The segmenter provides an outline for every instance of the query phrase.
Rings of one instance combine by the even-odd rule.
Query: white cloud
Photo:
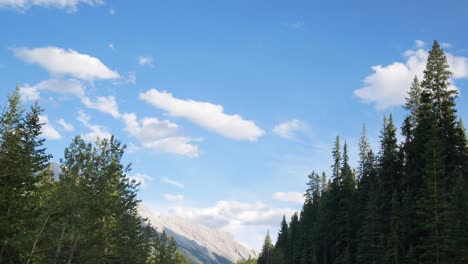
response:
[[[415,40],[415,44],[416,48],[421,48],[425,46],[425,42],[421,40]]]
[[[185,137],[168,137],[145,143],[143,143],[143,147],[158,150],[163,152],[181,155],[187,156],[193,158],[198,157],[199,153],[197,146],[190,143],[195,139]]]
[[[361,99],[362,101],[375,104],[377,109],[385,109],[394,106],[403,104],[411,83],[415,75],[421,80],[423,79],[423,72],[427,61],[428,51],[421,48],[416,50],[409,50],[404,53],[405,62],[394,62],[386,66],[378,65],[372,67],[373,73],[364,79],[365,86],[354,91],[354,95]],[[450,69],[453,73],[453,79],[460,79],[468,77],[468,58],[446,53]]]
[[[109,10],[109,14],[112,16],[113,16],[117,13],[116,12],[114,8],[110,8]]]
[[[138,64],[144,66],[146,65],[151,66],[153,65],[153,58],[150,56],[141,56],[139,57],[138,58]]]
[[[180,206],[172,207],[169,212],[172,214],[190,219],[198,222],[212,228],[218,228],[231,231],[248,226],[276,226],[280,222],[283,215],[285,215],[289,218],[294,212],[294,210],[289,208],[272,208],[261,202],[251,203],[245,203],[237,201],[232,201],[220,200],[211,207],[199,208],[195,208]]]
[[[246,140],[255,141],[264,134],[264,131],[257,127],[253,121],[249,120],[244,120],[240,115],[225,115],[223,106],[214,104],[207,102],[202,102],[191,100],[185,100],[176,98],[171,94],[165,91],[161,92],[155,89],[150,90],[140,94],[140,98],[156,107],[164,110],[173,116],[185,118],[202,127],[220,134],[226,137],[238,140]]]
[[[121,117],[118,109],[118,105],[114,96],[98,96],[93,100],[85,95],[85,88],[82,82],[76,79],[68,79],[64,80],[60,79],[52,79],[44,81],[32,86],[27,85],[20,87],[20,92],[24,100],[39,100],[41,91],[47,91],[67,95],[71,95],[77,97],[87,107],[91,109],[95,109],[101,112],[109,114],[116,118]]]
[[[161,182],[171,185],[172,185],[179,188],[184,188],[184,184],[178,181],[165,177],[161,179]]]
[[[302,128],[302,124],[299,120],[295,119],[276,125],[273,129],[273,132],[280,136],[280,137],[288,139],[293,139],[295,136],[295,132],[296,132]]]
[[[43,136],[47,139],[52,140],[57,140],[61,138],[61,136],[57,130],[50,124],[47,116],[43,115],[39,115],[39,122],[42,123],[41,131]]]
[[[108,139],[112,136],[111,135],[106,129],[101,126],[92,124],[88,122],[91,120],[91,117],[84,112],[80,110],[77,119],[79,121],[87,128],[91,131],[85,134],[82,134],[83,139],[92,142],[96,141],[96,139]]]
[[[126,152],[130,154],[136,153],[140,148],[139,147],[139,146],[133,143],[129,143],[128,145],[127,143],[127,147]]]
[[[133,180],[137,183],[141,185],[139,186],[145,187],[147,186],[147,182],[154,180],[149,176],[147,174],[137,173],[136,174],[129,176],[128,175],[128,179],[131,181]]]
[[[136,84],[136,73],[134,72],[130,72],[129,71],[128,76],[126,79],[127,83]]]
[[[65,10],[69,12],[76,12],[78,9],[78,5],[83,4],[94,6],[103,4],[105,2],[102,0],[0,0],[0,8],[5,7],[12,8],[20,10],[26,10],[34,6],[46,7],[50,8],[51,7]]]
[[[20,87],[19,91],[23,101],[34,101],[39,100],[40,96],[40,94],[37,88],[33,87]]]
[[[14,49],[14,53],[18,58],[22,59],[28,63],[37,64],[46,69],[50,73],[54,75],[69,75],[76,78],[91,81],[97,79],[115,79],[120,77],[116,71],[112,71],[97,58],[84,54],[79,53],[76,51],[71,49],[65,50],[61,48],[51,46],[51,47],[34,48],[30,49],[26,48],[20,48]]]
[[[96,97],[96,99],[93,103],[88,97],[84,97],[81,99],[83,104],[87,107],[89,108],[98,110],[104,113],[110,114],[111,115],[115,118],[121,117],[119,112],[117,103],[114,96],[110,96],[104,97],[100,96],[102,97]]]
[[[139,121],[134,113],[124,113],[122,118],[126,125],[126,130],[133,136],[140,141],[143,147],[153,149],[164,152],[188,156],[189,157],[198,157],[198,147],[194,145],[190,144],[190,142],[196,140],[191,138],[177,136],[178,127],[177,124],[173,123],[168,120],[160,120],[156,118],[144,118]]]
[[[180,194],[175,195],[166,193],[165,193],[161,195],[163,196],[163,198],[168,201],[173,202],[183,202],[184,198],[184,196]]]
[[[50,80],[43,81],[32,86],[27,85],[20,87],[20,92],[22,96],[26,100],[38,100],[40,97],[40,91],[48,91],[61,94],[67,94],[75,96],[80,98],[85,97],[85,92],[84,87],[80,81],[75,79],[69,79],[65,80],[59,79],[48,79]]]
[[[116,50],[114,44],[113,43],[109,43],[108,45],[109,49],[112,49],[110,50],[115,51]]]
[[[286,202],[290,202],[294,203],[303,204],[304,202],[304,197],[302,193],[298,192],[275,192],[273,195],[273,199]]]
[[[74,128],[72,124],[71,123],[67,123],[62,117],[61,119],[59,119],[57,123],[61,126],[64,131],[74,131]]]

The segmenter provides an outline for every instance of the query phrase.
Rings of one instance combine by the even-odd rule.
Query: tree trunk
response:
[[[27,264],[29,264],[30,263],[32,259],[38,242],[43,232],[48,221],[49,221],[50,215],[47,215],[47,216],[41,228],[41,229],[34,242],[28,259],[27,262]]]
[[[67,263],[70,264],[72,263],[73,256],[76,249],[78,239],[78,235],[77,234],[74,240],[73,245],[73,246],[68,259]]]
[[[61,233],[61,237],[60,235],[59,241],[55,255],[54,263],[57,263],[57,258],[58,260],[59,256],[61,250],[62,240],[65,232],[66,226],[64,223]]]

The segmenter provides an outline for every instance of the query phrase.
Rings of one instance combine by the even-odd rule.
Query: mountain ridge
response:
[[[143,205],[140,205],[140,215],[145,218],[159,231],[163,230],[175,239],[180,250],[190,259],[192,263],[215,264],[226,264],[248,259],[250,257],[255,258],[257,255],[255,251],[247,248],[236,241],[232,234],[212,229],[184,218],[177,216],[167,216],[157,215]]]

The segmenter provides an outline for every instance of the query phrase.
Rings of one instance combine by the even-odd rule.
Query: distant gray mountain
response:
[[[165,230],[167,234],[174,237],[180,250],[189,258],[192,263],[201,264],[226,264],[248,259],[249,257],[256,258],[256,252],[248,249],[236,241],[231,234],[208,228],[204,226],[183,218],[175,216],[167,216],[155,215],[148,209],[140,205],[140,215],[148,219],[150,223],[160,231]]]
[[[53,178],[54,180],[58,180],[59,178],[59,176],[61,172],[61,168],[60,164],[59,164],[55,162],[51,162],[49,166],[49,167],[51,170],[53,174]]]

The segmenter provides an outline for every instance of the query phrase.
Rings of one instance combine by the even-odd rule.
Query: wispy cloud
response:
[[[138,64],[142,66],[153,66],[153,58],[150,56],[141,56],[139,57],[138,58]]]
[[[177,117],[182,117],[187,119],[193,123],[198,125],[206,129],[217,133],[229,138],[240,140],[245,140],[254,141],[264,135],[264,131],[257,126],[253,121],[244,119],[239,115],[229,115],[224,113],[224,106],[214,104],[207,102],[203,102],[187,99],[188,100],[175,98],[172,94],[164,91],[159,91],[155,89],[152,89],[148,91],[140,94],[140,99],[145,101],[158,108],[162,109],[167,112],[172,116]]]
[[[286,23],[286,26],[293,29],[299,29],[303,28],[305,24],[304,21],[296,21],[294,22]]]
[[[109,114],[116,118],[120,117],[118,106],[115,96],[98,96],[93,99],[85,95],[85,87],[82,82],[76,79],[68,79],[64,80],[60,79],[52,79],[44,81],[32,86],[26,85],[20,87],[20,94],[24,100],[39,100],[41,91],[47,91],[65,95],[70,95],[76,97],[87,107],[91,109],[95,109],[101,112]]]
[[[421,48],[425,46],[425,42],[421,40],[415,40],[414,44],[416,48]]]
[[[280,201],[296,203],[301,204],[305,203],[304,202],[304,197],[302,193],[298,192],[275,192],[273,195],[273,199]]]
[[[184,196],[180,194],[175,195],[173,194],[164,193],[163,195],[162,193],[163,198],[168,201],[171,202],[183,202],[184,200]]]
[[[92,142],[96,141],[96,139],[106,139],[104,138],[110,139],[111,135],[104,127],[90,123],[91,117],[84,112],[80,110],[78,114],[77,120],[81,122],[84,126],[90,130],[88,133],[82,134],[83,139]]]
[[[143,187],[146,187],[148,182],[154,180],[149,175],[141,173],[138,173],[128,176],[128,179],[132,181],[134,181],[139,184]]]
[[[64,131],[69,131],[67,132],[74,131],[74,128],[72,124],[71,123],[67,123],[63,118],[60,118],[57,122],[61,127]]]
[[[68,12],[73,13],[78,11],[78,6],[81,4],[92,6],[102,5],[105,2],[102,0],[0,0],[0,8],[11,8],[16,9],[21,11],[25,11],[34,6],[62,9]]]
[[[184,188],[184,184],[181,182],[171,179],[170,179],[166,177],[165,177],[161,179],[161,182],[174,186],[180,188]]]
[[[292,139],[295,137],[295,133],[300,130],[303,126],[301,122],[297,119],[293,119],[279,124],[277,125],[273,128],[273,132],[279,136],[286,139]]]

